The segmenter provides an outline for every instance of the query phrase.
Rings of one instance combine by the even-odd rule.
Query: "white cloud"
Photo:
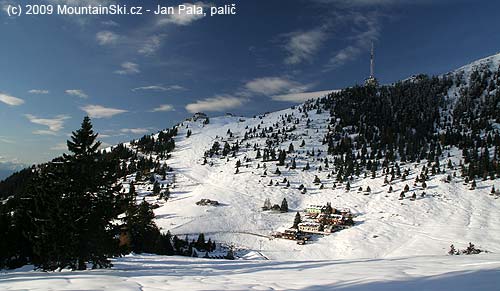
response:
[[[131,90],[135,92],[138,91],[164,91],[181,90],[185,90],[185,88],[181,86],[177,85],[168,86],[150,85],[152,86],[146,86],[134,88]]]
[[[0,136],[0,142],[10,144],[14,144],[15,142],[15,141],[5,136]]]
[[[285,47],[289,54],[285,61],[286,64],[297,64],[301,63],[305,61],[309,61],[318,50],[323,42],[327,39],[327,35],[322,28],[308,31],[297,32],[290,34],[290,37]]]
[[[25,102],[24,100],[16,97],[1,93],[0,94],[0,102],[2,102],[8,105],[13,106],[18,106],[24,104]]]
[[[59,115],[53,118],[41,118],[31,114],[26,114],[25,117],[32,123],[48,127],[48,129],[44,130],[37,130],[33,132],[34,134],[47,135],[57,135],[59,131],[63,129],[64,127],[64,121],[70,118],[68,115]]]
[[[201,100],[199,100],[194,103],[189,104],[185,107],[187,111],[191,113],[202,112],[211,112],[209,111],[221,112],[230,109],[236,108],[241,106],[248,100],[240,98],[231,96],[224,95],[222,96],[217,96],[212,98],[208,98]]]
[[[323,91],[311,92],[296,93],[277,95],[271,97],[273,100],[287,102],[300,103],[304,102],[310,99],[323,97],[324,96],[335,91],[336,90],[327,90]]]
[[[140,48],[139,47],[138,53],[148,56],[154,54],[161,46],[162,35],[154,35],[145,40],[145,41]]]
[[[121,133],[130,134],[146,134],[151,132],[153,130],[150,128],[125,128],[120,130]]]
[[[49,3],[56,4],[72,6],[107,6],[113,4],[117,4],[119,0],[43,0]],[[94,17],[87,15],[71,15],[63,18],[80,26],[84,26],[95,23],[94,21],[96,17]]]
[[[436,0],[314,0],[312,1],[327,4],[336,4],[341,7],[351,7],[372,6],[388,5],[397,4],[413,4],[430,3],[434,3]]]
[[[15,171],[20,170],[26,167],[27,167],[27,165],[23,163],[20,162],[17,158],[11,159],[6,157],[0,156],[0,171],[5,170],[11,171]],[[1,181],[1,176],[0,179]]]
[[[70,90],[65,90],[65,93],[69,95],[78,97],[84,99],[88,98],[88,96],[83,90],[79,89],[68,89]]]
[[[162,112],[175,111],[173,105],[169,104],[162,104],[150,111],[153,112]]]
[[[80,109],[87,113],[89,117],[94,118],[110,118],[116,115],[128,112],[127,110],[112,108],[102,107],[104,106],[98,105],[87,105],[83,107]]]
[[[31,89],[33,90],[29,90],[28,93],[33,94],[43,95],[44,94],[49,94],[49,91],[48,90],[38,89]]]
[[[56,151],[63,151],[67,150],[67,143],[65,142],[61,142],[63,143],[59,143],[51,147],[50,149]]]
[[[3,10],[4,15],[7,16],[8,16],[8,9],[9,5],[17,5],[19,4],[12,0],[1,0],[0,3],[1,10]],[[16,17],[13,15],[9,16],[12,17]]]
[[[113,32],[109,31],[98,31],[96,35],[96,39],[100,46],[101,45],[103,46],[108,45],[112,45],[116,44],[119,40],[120,39],[119,35]]]
[[[177,25],[184,26],[188,25],[198,20],[203,18],[205,16],[202,14],[188,14],[186,10],[181,11],[177,8],[175,8],[175,13],[169,15],[165,15],[158,18],[157,23],[158,26],[162,26],[168,24],[173,24]],[[198,6],[209,7],[209,5],[202,2],[196,2],[194,3],[186,3],[180,4],[192,8],[196,5]]]
[[[106,21],[102,21],[101,24],[107,26],[113,27],[117,27],[120,26],[119,23],[116,22],[112,20],[108,20]]]
[[[140,73],[139,65],[135,63],[131,62],[125,62],[121,64],[121,69],[115,71],[116,74],[125,75],[135,74]]]
[[[296,93],[303,92],[308,89],[311,85],[305,85],[279,77],[265,77],[263,78],[258,78],[248,82],[245,84],[245,88],[251,92],[254,93],[268,96],[283,93]]]
[[[376,41],[379,37],[381,28],[379,21],[379,15],[375,13],[365,15],[358,13],[352,13],[344,17],[352,23],[352,27],[357,33],[353,36],[348,37],[352,40],[351,44],[341,49],[333,56],[329,60],[324,69],[326,71],[332,70],[338,68],[355,59],[364,51],[368,55],[371,43]]]

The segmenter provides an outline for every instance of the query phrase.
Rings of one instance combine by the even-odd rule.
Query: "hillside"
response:
[[[316,261],[318,272],[331,272],[331,260],[340,260],[343,272],[349,273],[352,268],[378,269],[386,267],[383,277],[395,271],[401,259],[409,269],[416,268],[415,277],[440,276],[477,267],[477,271],[496,267],[500,250],[500,199],[500,134],[500,54],[478,61],[442,76],[431,77],[419,75],[391,85],[350,87],[284,110],[251,117],[240,117],[229,114],[211,118],[201,112],[169,129],[105,149],[99,156],[112,171],[109,177],[120,177],[108,187],[120,187],[118,194],[134,193],[137,204],[145,200],[154,206],[155,222],[164,232],[194,241],[200,232],[219,244],[219,253],[233,246],[238,258],[252,261],[266,273],[269,268],[306,268],[307,262]],[[276,232],[292,227],[297,213],[305,220],[305,209],[312,205],[326,206],[328,202],[336,210],[349,209],[355,224],[326,235],[314,234],[303,246],[294,240],[275,238]],[[5,222],[13,215],[9,208],[26,203],[26,187],[39,172],[54,175],[50,170],[66,160],[63,156],[47,164],[35,166],[12,176],[0,184],[0,196],[6,198],[2,206]],[[470,242],[487,253],[468,258],[457,256],[462,265],[454,269],[447,265],[437,266],[436,260],[456,260],[446,256],[452,244],[458,249],[465,249]],[[116,260],[118,271],[135,264],[149,265],[147,255]],[[152,257],[153,265],[168,259],[196,267],[205,262],[192,259]],[[268,199],[279,210],[285,198],[288,211],[262,210]],[[225,267],[225,261],[217,261],[203,272],[215,272],[212,268]],[[248,269],[251,265],[227,265],[230,270]],[[217,206],[199,205],[205,198],[217,202]],[[404,281],[413,276],[409,270],[400,277]],[[436,273],[430,274],[424,270],[428,266],[437,269]],[[371,273],[375,281],[380,281],[381,275]],[[490,280],[491,274],[488,270],[484,276]],[[451,280],[444,278],[445,284],[453,284]],[[56,185],[64,187],[65,181]],[[227,280],[237,280],[228,275]],[[135,191],[129,191],[133,183]]]
[[[483,175],[478,171],[484,156],[484,149],[488,149],[490,165],[497,165],[498,146],[498,69],[500,54],[479,61],[437,78],[418,76],[400,83],[375,90],[364,87],[354,87],[318,100],[288,109],[251,118],[228,116],[210,118],[207,125],[204,118],[187,120],[178,126],[178,135],[174,138],[176,146],[169,159],[159,159],[154,153],[145,155],[171,167],[167,180],[159,182],[171,185],[168,203],[153,196],[146,199],[162,206],[155,210],[158,226],[177,235],[205,233],[213,239],[247,250],[259,250],[265,258],[283,260],[382,258],[415,255],[444,255],[452,243],[463,248],[469,241],[491,252],[500,251],[497,223],[500,219],[498,195],[491,195],[492,187],[500,189],[495,169],[491,168]],[[349,208],[355,215],[356,226],[327,236],[317,236],[312,243],[300,247],[293,241],[269,239],[271,233],[281,227],[291,227],[296,211],[302,211],[309,205],[323,205],[328,202],[339,208]],[[277,166],[278,160],[257,158],[257,150],[287,151],[292,143],[294,151],[288,153],[284,165]],[[267,198],[279,205],[284,197],[291,211],[285,214],[260,210]],[[395,166],[408,175],[396,175],[390,185],[393,191],[388,193],[389,185],[383,182]],[[220,207],[197,207],[196,202],[205,198],[222,202]],[[138,185],[139,197],[151,195],[152,184]],[[355,165],[350,173],[346,151],[352,151]],[[406,184],[410,189],[404,200],[397,200]],[[216,141],[220,147],[220,153],[208,153]],[[464,157],[464,147],[479,154]],[[380,105],[385,95],[393,106]],[[224,155],[222,148],[226,142],[232,148]],[[325,189],[313,183],[316,175]],[[308,191],[304,195],[298,188],[302,183]],[[377,164],[376,170],[366,165],[367,161]],[[235,174],[237,160],[241,162],[239,173]],[[296,159],[296,169],[290,169],[292,159]],[[462,114],[460,106],[467,106],[467,114]],[[415,201],[408,199],[414,192],[418,195]],[[396,124],[389,118],[399,118],[400,124]],[[371,189],[370,195],[364,195],[368,185]],[[417,178],[424,177],[426,188]],[[471,191],[473,177],[477,186]],[[352,148],[344,145],[347,137]],[[287,178],[290,188],[281,181]],[[325,166],[325,159],[329,159],[330,167]],[[347,180],[351,191],[345,191]],[[310,170],[302,170],[309,162]],[[363,142],[369,135],[372,141]],[[393,132],[392,137],[383,132]],[[464,146],[471,141],[474,146]],[[400,150],[402,142],[406,151]],[[278,167],[281,174],[274,174]],[[133,179],[133,174],[124,183]]]

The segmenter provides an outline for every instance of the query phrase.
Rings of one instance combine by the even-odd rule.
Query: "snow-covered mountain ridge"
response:
[[[209,118],[208,125],[204,118],[186,120],[177,127],[176,146],[169,159],[163,159],[151,153],[145,155],[171,168],[164,181],[157,176],[159,183],[170,185],[170,199],[166,202],[151,195],[152,184],[138,185],[140,196],[160,205],[155,211],[158,225],[164,230],[179,235],[204,233],[213,239],[245,250],[258,251],[262,256],[270,259],[289,260],[374,258],[446,254],[451,244],[463,249],[469,241],[491,252],[500,252],[499,222],[500,218],[498,195],[491,195],[492,186],[500,190],[498,179],[475,179],[476,187],[472,191],[470,181],[462,176],[463,151],[456,146],[443,145],[435,160],[420,159],[401,161],[400,157],[385,166],[379,165],[374,178],[368,170],[338,180],[339,167],[332,165],[338,156],[329,153],[333,147],[324,140],[341,123],[335,123],[335,113],[316,106],[319,101],[312,101],[292,108],[251,118],[230,116]],[[270,239],[270,233],[281,227],[291,227],[296,211],[302,212],[308,205],[328,203],[340,208],[349,208],[356,215],[354,227],[326,236],[316,236],[313,242],[300,247],[293,241]],[[457,106],[473,86],[471,75],[481,75],[484,88],[479,95],[495,95],[498,84],[499,54],[472,63],[442,77],[450,79],[444,100],[457,99],[445,104],[440,116],[442,131],[454,129],[458,123],[450,125]],[[284,166],[277,166],[277,161],[264,161],[257,157],[257,149],[263,152],[265,148],[288,151],[291,143],[295,151],[288,153]],[[283,198],[287,199],[290,213],[263,212],[261,208],[268,197],[275,204],[280,204]],[[227,154],[206,155],[217,141],[221,149],[226,142],[232,147],[237,143],[238,149]],[[389,186],[384,181],[396,163],[402,172],[408,171],[407,177],[396,176]],[[341,138],[350,137],[355,144],[360,131],[344,126]],[[205,198],[221,202],[221,207],[203,207],[195,203]],[[431,167],[440,170],[434,174],[427,173],[426,188],[418,179],[426,169],[429,173]],[[410,190],[404,200],[397,200],[407,184]],[[340,147],[340,139],[333,137],[334,151]],[[374,161],[379,159],[370,155],[371,148],[367,147],[367,160]],[[494,145],[488,145],[492,159],[497,149]],[[308,191],[304,195],[298,188],[302,183]],[[489,126],[486,132],[493,136],[496,131]],[[414,202],[408,199],[414,192],[418,197]],[[296,169],[291,169],[292,158],[296,160]],[[323,187],[313,182],[317,175]],[[460,128],[460,132],[470,132],[471,128]],[[325,168],[325,159],[329,160],[331,167]],[[369,195],[364,195],[368,186],[372,189]],[[242,164],[235,175],[237,161]],[[481,105],[476,99],[474,105],[479,109]],[[135,178],[129,176],[124,185]],[[347,180],[351,191],[346,191]],[[287,188],[284,178],[291,184]],[[497,121],[489,120],[494,127]],[[303,170],[309,163],[310,170]],[[360,147],[354,154],[361,153]],[[276,174],[277,167],[282,174]]]
[[[497,290],[500,265],[500,201],[499,132],[500,114],[499,74],[500,54],[473,63],[448,74],[432,78],[421,75],[387,86],[356,86],[286,109],[253,117],[222,116],[213,118],[199,113],[170,129],[106,149],[110,156],[120,157],[119,175],[123,193],[128,193],[132,182],[138,194],[137,201],[146,200],[155,205],[156,223],[166,232],[193,239],[200,233],[217,242],[237,248],[236,261],[143,254],[133,254],[113,259],[113,269],[49,273],[33,271],[32,265],[0,274],[0,289],[4,290],[89,290],[299,290]],[[336,208],[349,208],[354,215],[355,226],[326,235],[315,235],[303,246],[291,240],[272,238],[271,233],[281,228],[291,228],[297,211],[304,217],[304,209],[310,205],[323,205],[327,203]],[[486,252],[476,255],[448,256],[451,243],[458,249],[465,249],[470,242]],[[262,211],[267,198],[273,204],[280,204],[285,197],[290,212]],[[218,206],[198,205],[203,199],[217,200]],[[18,178],[29,177],[30,171],[20,173]]]

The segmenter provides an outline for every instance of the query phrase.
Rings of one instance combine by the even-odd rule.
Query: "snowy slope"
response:
[[[115,290],[130,291],[185,290],[341,290],[349,291],[360,290],[381,290],[385,291],[416,290],[440,291],[445,290],[463,291],[478,290],[498,290],[500,270],[500,255],[479,256],[423,257],[377,260],[295,261],[226,261],[208,260],[180,257],[130,256],[117,260],[113,269],[78,272],[47,273],[19,270],[0,275],[0,290]]]
[[[164,230],[179,235],[204,233],[217,241],[243,249],[258,251],[266,258],[277,260],[306,260],[376,258],[445,254],[451,244],[463,249],[469,241],[484,249],[493,252],[500,252],[500,201],[496,195],[489,195],[491,187],[500,188],[498,181],[477,181],[478,187],[473,191],[463,182],[458,168],[461,152],[455,148],[445,149],[441,162],[444,166],[450,158],[454,167],[431,177],[426,190],[412,184],[427,161],[423,160],[420,164],[401,165],[403,170],[407,169],[411,172],[406,180],[397,179],[392,183],[393,193],[388,193],[388,186],[384,186],[384,177],[379,170],[375,179],[359,177],[350,182],[352,191],[345,192],[345,184],[332,189],[336,177],[327,178],[329,170],[316,170],[322,163],[317,160],[326,157],[327,146],[322,144],[322,139],[327,131],[329,113],[308,112],[307,118],[295,107],[251,118],[236,117],[229,115],[210,119],[210,123],[206,125],[200,120],[188,120],[179,125],[176,146],[171,158],[163,162],[172,168],[175,182],[170,201],[165,203],[148,196],[149,201],[160,203],[161,207],[155,211],[158,225]],[[203,156],[216,140],[222,145],[227,141],[231,144],[241,139],[249,128],[281,127],[283,116],[291,116],[298,119],[297,129],[292,131],[295,154],[287,156],[287,164],[293,156],[297,158],[297,169],[291,170],[281,167],[282,176],[275,176],[276,162],[266,162],[268,176],[263,177],[262,162],[255,159],[256,153],[253,149],[253,145],[265,146],[266,138],[253,138],[243,142],[236,157],[208,159],[213,166],[203,165]],[[270,233],[281,227],[290,227],[296,211],[301,211],[310,204],[325,204],[330,201],[333,207],[348,208],[356,215],[356,226],[327,236],[316,236],[313,243],[301,246],[292,241],[269,239]],[[487,67],[494,71],[500,63],[500,54],[471,63],[449,74],[464,75],[466,81],[474,69]],[[270,198],[273,204],[280,204],[282,199],[286,198],[291,211],[286,214],[263,212],[261,208],[266,198]],[[398,200],[399,194],[406,184],[411,188],[410,194],[426,192],[426,196],[415,201]],[[222,203],[222,207],[201,207],[194,204],[205,197]],[[281,182],[285,177],[290,181],[291,187],[287,189],[282,182],[279,186],[268,186],[270,181]],[[312,183],[317,174],[326,188],[322,190]],[[356,189],[371,186],[371,195],[364,195]],[[243,163],[239,174],[235,174],[235,166],[237,159]],[[309,192],[301,194],[297,187],[303,183]],[[459,89],[455,86],[450,89],[449,97],[459,93]],[[451,183],[443,183],[446,176],[456,174]],[[278,148],[287,149],[291,141],[286,140]],[[304,153],[314,151],[322,154],[311,157]],[[312,170],[301,171],[308,161]],[[302,140],[307,144],[303,149],[299,146]],[[189,129],[193,134],[187,139],[186,135]],[[234,135],[230,138],[227,133],[228,129]],[[245,143],[252,145],[246,149]]]
[[[261,124],[261,127],[272,126],[284,114],[300,115],[297,109],[288,109],[257,118],[248,118],[243,121],[238,117],[225,116],[211,119],[209,125],[190,121],[184,122],[180,128],[172,158],[165,162],[174,169],[177,187],[173,189],[171,199],[156,210],[158,224],[164,231],[168,230],[177,235],[204,233],[213,239],[245,249],[258,250],[267,258],[281,260],[306,260],[372,258],[388,258],[419,255],[444,255],[451,244],[463,249],[468,242],[473,242],[479,247],[492,252],[500,252],[500,226],[500,200],[489,194],[492,184],[499,188],[498,181],[478,181],[477,190],[469,190],[460,178],[455,178],[451,184],[442,182],[446,175],[455,172],[460,176],[457,169],[431,177],[424,197],[412,202],[408,199],[398,201],[399,194],[406,184],[412,186],[415,178],[426,161],[418,165],[409,164],[410,174],[406,181],[394,180],[392,193],[387,193],[388,186],[383,186],[384,177],[379,174],[377,178],[358,178],[351,182],[351,190],[347,193],[342,185],[333,190],[334,178],[327,179],[328,170],[301,171],[306,162],[302,152],[321,149],[324,157],[326,149],[320,142],[325,132],[328,115],[309,112],[310,128],[306,128],[305,121],[299,124],[296,133],[300,137],[293,143],[297,150],[297,170],[287,170],[281,166],[282,176],[274,176],[275,162],[267,163],[269,176],[262,178],[263,169],[258,169],[253,147],[240,151],[236,158],[212,159],[214,166],[202,165],[203,154],[215,140],[221,142],[228,139],[226,133],[228,129],[233,133],[233,140],[241,138],[247,128]],[[357,215],[355,227],[323,237],[318,236],[313,243],[299,247],[292,241],[268,239],[269,234],[278,228],[291,226],[296,211],[302,211],[308,204],[323,204],[331,202],[333,206],[350,208]],[[287,199],[291,212],[284,214],[260,211],[266,197],[279,204],[283,198]],[[194,204],[202,198],[217,200],[222,203],[222,207],[201,207]],[[285,176],[292,185],[288,190],[283,186],[268,186],[270,180],[281,182]],[[239,174],[235,175],[235,164],[238,159],[243,161],[246,156],[253,160],[242,165]],[[458,164],[459,151],[450,148],[443,156],[449,152],[454,163]],[[326,187],[321,191],[312,182],[317,174]],[[373,191],[369,196],[357,191],[360,186],[364,189],[369,185]],[[302,182],[309,191],[302,195],[297,188]],[[305,148],[298,147],[303,137],[307,143]],[[193,133],[190,138],[185,138],[188,127]],[[418,187],[410,187],[419,194],[424,190]],[[250,142],[264,143],[265,139],[254,139]],[[288,140],[281,146],[285,150],[289,144]],[[311,168],[315,169],[320,163],[311,163]]]
[[[179,124],[172,157],[160,161],[173,169],[161,184],[170,184],[171,197],[167,202],[151,195],[152,183],[135,184],[140,197],[160,206],[155,210],[157,223],[163,230],[181,236],[205,233],[206,237],[237,249],[241,260],[225,261],[181,257],[143,256],[129,256],[116,260],[114,269],[56,274],[47,274],[21,269],[0,275],[0,290],[61,290],[337,290],[498,290],[500,268],[500,196],[489,194],[492,186],[500,190],[500,179],[479,181],[475,190],[461,178],[459,166],[461,151],[456,148],[444,148],[440,164],[447,165],[450,159],[452,167],[445,167],[445,172],[430,176],[425,190],[415,179],[427,162],[401,164],[401,171],[408,170],[410,175],[404,180],[397,178],[391,182],[392,192],[388,193],[389,185],[384,185],[385,175],[378,171],[375,178],[360,176],[350,181],[351,191],[345,191],[345,183],[338,183],[320,159],[326,158],[327,146],[322,144],[330,119],[329,113],[307,112],[307,116],[297,107],[250,118],[227,115],[210,119],[209,125],[200,120],[189,119]],[[355,215],[355,226],[326,236],[316,235],[307,245],[297,245],[295,241],[272,239],[270,234],[279,228],[291,226],[296,212],[302,212],[309,204],[322,205],[328,202],[339,208],[349,208]],[[286,150],[292,142],[296,152],[287,156],[286,164],[294,157],[297,162],[297,169],[280,166],[281,175],[275,175],[276,162],[266,162],[267,176],[263,176],[263,161],[256,159],[255,144],[264,149],[266,138],[255,137],[244,141],[235,157],[212,157],[204,164],[204,154],[216,140],[220,143],[241,141],[249,128],[274,128],[274,133],[283,128],[282,118],[291,115],[296,129],[286,133],[290,137],[276,147]],[[469,76],[474,69],[480,67],[498,68],[500,58],[499,54],[463,67],[449,74]],[[446,256],[451,244],[462,250],[470,242],[489,253],[470,256]],[[279,213],[260,210],[267,198],[274,204],[280,204],[283,198],[287,198],[290,213]],[[216,207],[195,205],[201,199],[218,200],[222,206]],[[450,88],[451,103],[455,103],[462,85]],[[404,186],[409,184],[410,192],[405,200],[397,200]],[[315,176],[320,177],[324,190],[313,183]],[[308,193],[302,194],[297,188],[303,183]],[[415,202],[407,198],[414,193],[418,194]],[[289,189],[281,181],[285,178],[291,183]],[[362,191],[368,186],[372,189],[368,196]],[[243,164],[235,175],[237,160]],[[448,175],[453,176],[451,183],[444,182]],[[307,162],[311,170],[302,171]],[[444,115],[452,113],[449,107]],[[132,174],[127,180],[135,180]],[[187,138],[188,130],[193,133]]]

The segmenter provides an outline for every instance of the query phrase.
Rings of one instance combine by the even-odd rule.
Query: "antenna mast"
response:
[[[372,40],[371,45],[371,53],[370,70],[370,78],[374,78],[374,44]]]

